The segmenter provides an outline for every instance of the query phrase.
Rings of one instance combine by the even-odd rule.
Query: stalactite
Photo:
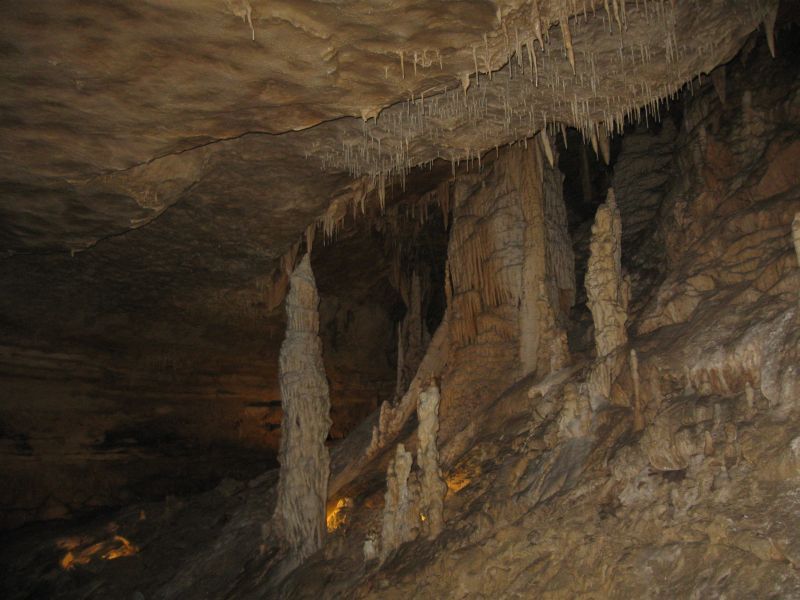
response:
[[[416,493],[417,484],[411,475],[412,455],[405,448],[403,444],[397,444],[395,455],[389,464],[387,472],[387,488],[384,507],[381,533],[380,556],[381,561],[385,560],[398,548],[404,543],[415,539],[418,534],[418,526],[419,522]]]
[[[539,5],[539,0],[532,0],[532,9],[531,18],[534,34],[540,45],[540,50],[543,50],[545,46],[542,33],[542,20]]]
[[[725,65],[721,65],[711,72],[711,80],[716,93],[720,100],[721,104],[725,105],[726,101],[726,72]]]
[[[568,60],[572,68],[573,73],[575,73],[575,58],[572,37],[571,31],[570,31],[568,19],[569,19],[568,15],[565,10],[560,18],[560,22],[564,44],[567,54]]]
[[[440,398],[438,386],[433,384],[420,393],[417,407],[418,423],[418,440],[417,463],[420,468],[420,489],[419,508],[423,533],[430,539],[437,537],[444,527],[443,506],[447,487],[443,479],[439,463],[439,455],[436,438],[439,427],[439,406]]]
[[[778,2],[772,2],[769,6],[764,17],[763,24],[768,45],[771,56],[774,58],[776,57],[775,38],[775,23],[779,6]]]
[[[621,262],[621,218],[616,203],[613,189],[609,189],[606,203],[598,207],[592,230],[589,259],[586,276],[587,305],[592,313],[595,329],[594,333],[597,356],[602,357],[608,355],[628,341],[625,327],[627,316],[627,294],[623,280]]]
[[[555,160],[552,146],[545,127],[545,129],[540,130],[542,131],[536,136],[539,138],[541,145],[549,164],[551,168],[555,167]]]
[[[422,360],[430,340],[430,335],[425,324],[423,312],[423,298],[427,290],[423,288],[423,281],[417,271],[406,277],[400,276],[399,289],[406,307],[406,313],[398,328],[398,355],[395,399],[399,399],[404,395]]]
[[[600,156],[606,165],[611,165],[611,157],[609,133],[604,124],[598,124],[597,128],[598,130],[598,146],[600,150]]]
[[[279,460],[281,465],[277,504],[273,518],[275,529],[297,559],[302,560],[312,554],[322,546],[326,530],[326,504],[330,464],[328,451],[325,444],[331,424],[328,388],[322,360],[322,348],[319,336],[318,294],[310,262],[310,255],[306,254],[292,274],[290,280],[290,289],[286,299],[287,324],[286,337],[281,347],[279,363],[279,375],[283,412]]]

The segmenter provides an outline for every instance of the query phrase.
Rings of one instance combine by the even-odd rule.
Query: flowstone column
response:
[[[330,464],[329,454],[325,444],[331,424],[329,394],[322,358],[322,348],[319,333],[318,295],[308,253],[291,274],[289,292],[286,299],[287,325],[286,336],[280,350],[279,373],[283,412],[281,442],[279,460],[281,465],[277,504],[274,515],[276,530],[298,560],[303,560],[322,546],[326,530],[326,503]]]
[[[417,412],[419,421],[418,434],[419,447],[417,453],[417,460],[420,470],[420,492],[419,509],[423,532],[429,539],[433,539],[440,534],[444,526],[443,509],[447,486],[443,479],[439,461],[439,454],[436,440],[439,427],[439,408],[440,396],[438,387],[434,383],[429,388],[420,393]]]
[[[603,404],[610,399],[612,384],[619,374],[627,357],[618,350],[627,344],[626,320],[630,289],[628,280],[623,277],[621,262],[621,218],[615,199],[613,189],[609,189],[606,202],[598,208],[592,230],[590,253],[585,281],[588,306],[593,316],[596,360],[589,376],[589,392],[593,407]]]
[[[558,169],[546,164],[537,144],[532,152],[525,152],[520,155],[517,167],[519,173],[517,186],[520,192],[520,203],[525,226],[523,237],[522,289],[519,305],[520,345],[520,358],[523,375],[534,373],[541,377],[565,367],[569,360],[566,328],[570,306],[574,303],[575,291],[574,257],[567,228],[566,210],[563,199],[562,176]],[[546,137],[540,141],[550,156],[553,152]]]
[[[381,534],[380,560],[384,561],[396,549],[405,542],[415,539],[418,533],[417,502],[417,483],[411,473],[413,458],[410,452],[406,451],[404,444],[398,444],[394,457],[390,462],[387,472],[387,486]]]
[[[593,225],[586,279],[587,303],[593,317],[595,344],[598,358],[608,355],[628,341],[625,326],[627,318],[628,287],[622,276],[621,257],[621,217],[617,206],[613,189],[609,189],[606,202],[598,208]]]

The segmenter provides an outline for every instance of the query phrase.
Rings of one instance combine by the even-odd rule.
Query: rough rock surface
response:
[[[500,149],[455,169],[449,253],[452,286],[447,311],[405,395],[395,404],[387,404],[332,449],[328,506],[348,506],[347,515],[322,548],[290,573],[270,521],[278,493],[275,471],[248,483],[229,480],[203,495],[143,504],[81,523],[35,525],[3,537],[0,547],[0,590],[6,598],[247,598],[724,597],[800,597],[798,497],[800,478],[800,332],[797,300],[800,278],[792,229],[800,201],[797,161],[800,124],[797,47],[789,35],[774,36],[774,4],[663,2],[646,3],[660,15],[678,15],[676,34],[697,35],[686,48],[710,47],[687,73],[731,55],[743,35],[763,18],[768,42],[751,40],[726,68],[723,95],[720,77],[691,83],[669,115],[679,126],[668,142],[652,137],[659,156],[671,145],[671,173],[646,209],[657,214],[639,230],[652,232],[663,255],[631,242],[631,290],[629,339],[611,355],[606,403],[591,403],[592,376],[598,372],[589,353],[572,352],[572,365],[551,373],[521,375],[519,303],[525,247],[520,190],[507,175],[550,147]],[[448,489],[444,502],[444,530],[434,539],[410,535],[381,561],[365,560],[365,546],[381,528],[388,504],[385,474],[414,487],[410,458],[416,443],[413,415],[419,396],[436,374],[441,388],[439,464]],[[625,65],[637,39],[635,3],[608,2],[609,10],[587,2],[587,20],[563,17],[544,45],[565,41],[562,53],[549,52],[567,74],[581,66],[582,44],[596,34],[599,50],[613,48]],[[332,148],[348,166],[359,169],[376,127],[400,125],[399,110],[415,121],[402,162],[419,156],[422,129],[445,145],[468,130],[444,134],[412,110],[437,110],[425,99],[355,128],[361,146]],[[58,289],[80,290],[82,277],[64,288],[64,273],[52,278],[53,295],[37,303],[35,291],[67,258],[13,256],[3,264],[43,320],[48,340],[60,339],[46,328],[60,319],[46,316]],[[491,129],[493,112],[475,112],[479,90],[493,111],[508,79],[495,72],[491,84],[470,80],[466,103],[474,127]],[[102,264],[101,248],[125,246],[133,233],[153,235],[186,205],[177,203],[150,225],[75,255],[81,266]],[[600,74],[621,89],[647,83],[633,77],[665,64],[646,60],[651,45],[641,48],[642,71],[614,70],[608,53],[599,57]],[[258,38],[262,21],[257,3],[231,2],[224,5],[245,39]],[[324,225],[342,233],[341,215],[371,187],[369,180],[342,186]],[[689,56],[679,39],[664,35],[665,49],[675,48],[674,73],[651,73],[661,81],[680,78]],[[549,11],[555,3],[497,4],[512,47],[514,9]],[[628,178],[646,177],[647,168],[623,150],[617,166]],[[290,248],[305,230],[307,213],[298,212],[282,238]],[[200,3],[186,30],[202,39],[205,4]],[[206,315],[236,315],[198,300],[186,309],[206,307]],[[600,134],[585,130],[600,154],[612,154]],[[557,98],[576,99],[574,81],[565,81]],[[231,328],[217,333],[199,347],[221,346]],[[163,260],[204,265],[201,252],[193,260],[179,253]],[[485,38],[487,63],[503,37]],[[419,53],[404,75],[425,72]],[[154,311],[159,327],[180,313]],[[615,27],[630,22],[621,51]],[[408,513],[408,531],[421,524],[417,510]],[[491,250],[471,262],[471,244]],[[319,11],[329,16],[345,5],[326,3]],[[371,262],[376,253],[366,253],[346,265]],[[667,110],[663,104],[650,106],[642,118]],[[129,286],[118,283],[113,296],[124,299]],[[26,312],[18,303],[4,300],[16,315]],[[35,30],[43,15],[22,21]],[[394,364],[390,362],[388,390],[394,389]],[[345,120],[319,126],[337,128],[353,125]],[[164,275],[165,290],[181,289]],[[143,328],[146,341],[161,328]],[[542,74],[541,93],[553,95]],[[294,28],[277,18],[270,26]],[[96,7],[103,14],[118,4]]]
[[[283,412],[281,444],[279,460],[281,464],[277,504],[274,517],[276,529],[299,561],[321,548],[325,535],[325,519],[330,462],[329,453],[325,445],[331,424],[329,394],[322,358],[322,345],[318,335],[319,328],[318,297],[316,285],[310,263],[310,255],[306,254],[291,274],[289,292],[286,299],[287,323],[286,337],[281,347],[280,358],[280,384]]]
[[[415,475],[411,475],[413,460],[412,454],[407,451],[402,444],[398,444],[394,457],[389,464],[386,477],[387,487],[385,497],[380,542],[380,560],[385,560],[401,545],[416,538],[419,527],[418,507],[418,486]]]
[[[621,219],[613,189],[609,189],[606,202],[598,208],[592,228],[592,237],[590,245],[590,255],[585,282],[588,299],[587,304],[592,313],[595,329],[594,334],[597,357],[605,357],[627,342],[626,322],[629,297],[629,287],[623,277],[621,261],[622,239]]]
[[[404,184],[413,188],[413,167],[441,159],[475,167],[491,149],[549,127],[552,139],[557,120],[579,127],[602,148],[606,131],[621,130],[623,116],[636,121],[641,104],[658,113],[657,98],[678,94],[681,84],[731,56],[755,27],[773,35],[776,1],[668,2],[470,0],[434,4],[421,0],[330,2],[275,0],[153,0],[133,6],[123,1],[72,3],[58,0],[1,6],[0,175],[0,314],[4,387],[1,471],[13,484],[2,496],[4,526],[180,491],[166,473],[180,470],[205,487],[250,454],[257,465],[270,459],[278,440],[277,372],[259,366],[274,363],[284,323],[264,313],[281,299],[287,281],[278,264],[318,219],[326,232],[339,231],[353,204],[378,204]],[[359,377],[341,355],[330,373],[335,438],[342,437],[385,396],[384,345],[390,334],[370,348],[376,369]],[[325,347],[335,346],[346,323],[356,333],[371,316],[391,322],[385,310],[338,293],[338,301],[320,309],[337,324],[321,331]],[[29,475],[32,462],[40,463],[43,477]],[[249,466],[236,475],[252,476]]]
[[[418,417],[418,428],[417,435],[418,439],[417,462],[420,470],[419,479],[419,487],[420,491],[419,506],[422,532],[430,539],[436,538],[441,532],[444,526],[443,517],[443,505],[445,493],[447,489],[442,477],[437,441],[439,422],[438,414],[440,397],[438,388],[433,384],[419,395],[417,411]]]

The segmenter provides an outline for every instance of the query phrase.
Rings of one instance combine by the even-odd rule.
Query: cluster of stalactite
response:
[[[542,149],[547,141],[509,148],[493,165],[492,188],[486,189],[462,181],[455,189],[461,193],[456,196],[448,257],[448,304],[452,310],[453,321],[451,328],[454,344],[467,345],[487,327],[507,340],[519,339],[519,362],[525,374],[536,372],[544,374],[563,367],[569,361],[566,334],[566,321],[575,297],[574,259],[563,200],[561,173],[551,166]],[[496,309],[506,312],[505,318],[485,318]],[[555,151],[548,145],[548,153]]]
[[[694,79],[720,62],[732,40],[762,26],[773,49],[777,0],[751,0],[744,2],[727,2],[725,8],[652,0],[630,3],[614,0],[604,2],[605,10],[596,10],[595,3],[559,2],[538,4],[538,0],[532,3],[533,10],[498,9],[499,29],[484,35],[471,46],[474,68],[451,85],[410,96],[409,100],[382,111],[376,109],[364,111],[361,131],[339,141],[322,154],[323,168],[350,172],[355,177],[366,176],[381,188],[393,175],[404,177],[414,167],[444,156],[454,164],[475,162],[479,168],[484,150],[530,136],[544,128],[555,134],[561,122],[579,129],[598,152],[608,148],[608,135],[623,132],[625,124],[659,120],[665,103],[680,96],[687,81],[691,92]],[[693,35],[697,17],[716,18],[715,10],[725,10],[727,19],[718,23],[716,35],[702,38]],[[420,60],[427,52],[413,52],[408,58],[416,71]],[[399,50],[398,63],[403,68],[407,54]]]

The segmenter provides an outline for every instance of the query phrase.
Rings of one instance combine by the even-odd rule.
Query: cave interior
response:
[[[52,2],[0,5],[0,128],[0,543],[0,596],[11,599],[384,598],[800,598],[800,7],[792,0],[268,0]]]

